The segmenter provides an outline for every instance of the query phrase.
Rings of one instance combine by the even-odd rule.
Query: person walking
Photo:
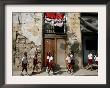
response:
[[[25,70],[27,75],[28,75],[27,66],[28,62],[27,57],[27,52],[24,52],[24,55],[22,59],[22,70],[21,74],[23,74],[24,69]]]
[[[38,64],[38,57],[37,59],[38,53],[36,51],[35,54],[33,58],[33,73]]]
[[[48,73],[49,75],[50,71],[54,74],[54,62],[52,54],[50,52],[49,63],[49,67]]]
[[[93,69],[93,56],[92,52],[89,52],[88,57],[88,62],[87,71],[89,68],[89,66],[92,72]]]
[[[50,56],[50,52],[47,52],[46,63],[46,72],[48,72],[49,68],[49,62]]]
[[[72,73],[72,66],[73,68],[71,61],[70,54],[68,54],[66,58],[66,66],[68,70],[67,73],[68,71],[71,75]]]

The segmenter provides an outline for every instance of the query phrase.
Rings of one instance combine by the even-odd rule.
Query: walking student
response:
[[[66,66],[68,70],[68,73],[69,71],[72,75],[72,65],[70,55],[69,53],[66,58]]]
[[[54,62],[52,54],[50,52],[49,64],[49,69],[48,74],[51,70],[54,75]]]
[[[46,72],[48,72],[49,66],[49,64],[50,52],[47,52],[46,64]]]
[[[49,52],[47,53],[47,57],[46,66],[47,64],[46,73],[47,71],[50,76],[50,72],[54,74],[54,68],[55,64],[53,58],[53,54],[52,56],[51,52]]]
[[[75,61],[73,51],[71,51],[70,54],[70,58],[72,66],[72,69],[75,63]]]
[[[89,52],[88,57],[88,64],[87,71],[89,68],[89,66],[92,72],[93,69],[93,56],[92,52]]]
[[[27,68],[28,61],[27,58],[27,52],[24,52],[24,55],[22,59],[22,73],[21,73],[22,75],[24,70],[25,70],[27,75],[28,75]]]
[[[38,64],[38,57],[37,59],[38,53],[36,51],[35,54],[33,58],[33,73]]]

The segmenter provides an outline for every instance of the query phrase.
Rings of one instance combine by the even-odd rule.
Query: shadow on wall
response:
[[[79,42],[75,42],[72,46],[71,44],[71,50],[73,51],[74,55],[78,55],[79,53]]]
[[[80,54],[79,45],[80,45],[78,41],[77,41],[72,45],[71,46],[71,50],[73,51],[75,60],[75,63],[73,67],[74,72],[78,71],[79,69],[79,64],[78,66],[79,62],[77,58],[78,56],[79,58]]]
[[[75,57],[75,63],[73,67],[73,71],[76,72],[79,70],[79,65],[78,67],[79,62]]]
[[[36,44],[32,41],[31,41],[27,38],[21,34],[18,34],[18,36],[16,40],[13,40],[13,69],[16,70],[21,70],[22,66],[22,60],[21,60],[23,56],[23,54],[26,50],[28,53],[28,58],[27,56],[28,60],[28,64],[29,62],[28,68],[29,70],[32,69],[33,63],[33,58],[32,57],[34,56],[35,50],[37,53],[38,51],[38,59],[41,63],[41,49],[42,51],[41,45],[34,45]],[[37,48],[37,51],[36,50]]]

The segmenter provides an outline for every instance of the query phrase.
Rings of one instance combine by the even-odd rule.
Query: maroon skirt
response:
[[[92,59],[88,59],[88,62],[90,65],[93,64],[93,60]]]
[[[72,68],[72,64],[70,63],[68,63],[68,69],[71,69]]]
[[[98,61],[96,61],[97,66],[98,65]]]
[[[54,68],[54,63],[53,62],[49,62],[49,67],[50,69]]]
[[[47,58],[46,62],[46,66],[49,67],[49,60]]]

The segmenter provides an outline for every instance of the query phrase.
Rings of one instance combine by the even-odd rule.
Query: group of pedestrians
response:
[[[67,71],[68,73],[73,74],[73,68],[75,64],[75,60],[73,52],[72,51],[67,55],[66,59],[66,63]]]
[[[26,75],[29,75],[28,72],[27,68],[29,64],[28,61],[27,56],[27,52],[24,52],[24,55],[22,59],[22,70],[21,74],[23,75],[23,71],[25,70],[26,71]],[[40,63],[42,62],[38,61],[38,52],[35,52],[35,55],[33,57],[33,73],[35,69],[38,68],[38,63]]]
[[[75,59],[73,51],[71,51],[67,56],[65,59],[67,71],[69,74],[73,74],[74,68],[73,70],[75,63]],[[54,72],[55,64],[54,59],[52,54],[49,50],[49,52],[47,52],[46,63],[46,73],[47,71],[49,75],[51,71],[54,75]],[[88,57],[88,64],[86,68],[87,69],[91,68],[90,69],[92,72],[93,69],[94,60],[96,62],[94,63],[98,65],[98,59],[97,55],[93,55],[92,52],[89,52]],[[27,75],[28,75],[27,67],[29,63],[28,64],[27,56],[27,52],[24,52],[24,55],[22,59],[22,70],[21,74],[23,74],[24,69],[25,70]],[[38,52],[35,52],[35,55],[33,57],[33,71],[32,71],[33,73],[35,69],[38,68],[38,63],[42,63],[39,61],[38,60]]]
[[[66,61],[66,65],[67,71],[68,73],[73,74],[73,67],[75,63],[74,55],[72,51],[67,55],[67,56],[65,60]],[[47,68],[46,69],[46,73],[47,71],[49,75],[50,71],[54,74],[55,63],[53,59],[52,53],[49,51],[47,54],[46,64]]]

